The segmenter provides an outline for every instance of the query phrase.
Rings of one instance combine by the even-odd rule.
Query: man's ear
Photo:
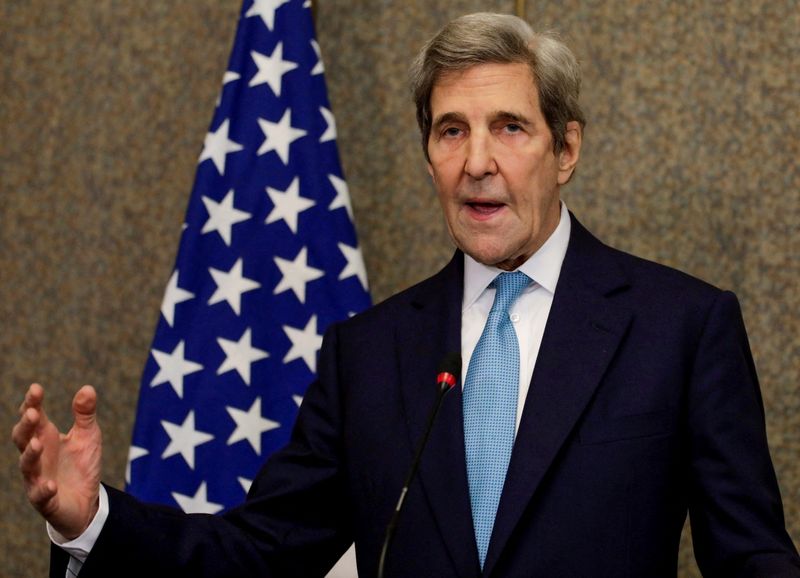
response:
[[[579,160],[582,141],[582,129],[580,124],[576,121],[571,121],[566,124],[565,143],[563,148],[558,155],[558,162],[559,166],[558,181],[560,185],[566,184],[570,179]]]
[[[429,161],[427,164],[427,170],[430,176],[435,183],[435,177],[433,168],[431,163]]]

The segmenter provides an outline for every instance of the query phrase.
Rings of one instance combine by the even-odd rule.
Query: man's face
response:
[[[465,70],[443,74],[434,86],[431,96],[432,129],[428,141],[429,167],[451,235],[458,247],[481,263],[511,270],[519,266],[543,244],[557,226],[560,214],[559,187],[570,178],[578,159],[581,140],[581,128],[577,122],[568,123],[565,149],[557,155],[553,153],[553,139],[540,108],[537,91],[528,64],[480,64]]]

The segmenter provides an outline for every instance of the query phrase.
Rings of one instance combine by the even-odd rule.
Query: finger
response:
[[[22,415],[19,421],[12,429],[12,441],[20,452],[23,452],[28,445],[35,432],[40,419],[40,414],[35,408],[28,408]]]
[[[29,500],[34,507],[46,517],[57,509],[57,483],[53,480],[46,480],[29,487],[27,495]]]
[[[95,389],[89,385],[85,385],[74,395],[72,407],[76,427],[85,429],[94,426],[96,422],[96,415],[97,395]]]
[[[21,416],[28,407],[41,407],[44,399],[44,390],[42,386],[37,383],[33,383],[27,391],[19,408],[19,413]]]
[[[19,466],[24,478],[28,484],[34,484],[41,473],[41,457],[43,450],[43,446],[39,439],[34,437],[30,441],[21,453],[19,461]]]

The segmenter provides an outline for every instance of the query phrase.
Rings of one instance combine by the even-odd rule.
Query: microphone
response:
[[[410,469],[407,475],[396,506],[391,519],[387,527],[378,565],[377,578],[383,578],[386,559],[389,548],[395,532],[400,513],[404,504],[409,488],[414,478],[434,422],[446,393],[450,391],[456,384],[460,376],[462,362],[460,353],[452,352],[445,355],[439,365],[436,381],[438,390],[437,399],[429,415],[425,431],[419,443]]]

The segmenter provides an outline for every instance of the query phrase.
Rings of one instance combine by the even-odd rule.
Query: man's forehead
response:
[[[481,116],[512,119],[516,117],[521,119],[531,114],[530,108],[539,109],[538,92],[529,65],[520,63],[493,63],[476,65],[462,70],[448,71],[440,76],[434,84],[429,102],[434,123],[466,114],[467,109],[481,109]]]

